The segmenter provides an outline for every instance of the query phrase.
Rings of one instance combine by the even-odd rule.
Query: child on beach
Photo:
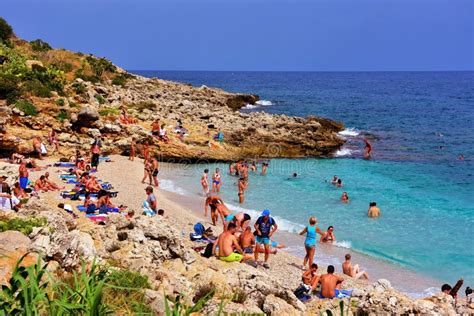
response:
[[[307,263],[309,268],[313,265],[315,250],[317,233],[322,234],[321,230],[316,227],[317,219],[313,216],[309,218],[309,225],[304,228],[300,233],[300,235],[306,235],[305,242],[305,246],[306,254],[303,262],[302,269],[304,269]]]
[[[302,276],[302,281],[304,285],[310,286],[312,291],[316,291],[319,281],[319,276],[315,273],[317,273],[318,265],[314,263],[313,263],[308,270],[305,271]]]

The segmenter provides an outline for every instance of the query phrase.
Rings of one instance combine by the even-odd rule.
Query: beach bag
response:
[[[96,205],[94,204],[89,204],[86,210],[86,214],[88,214],[95,213],[95,212],[97,209]]]
[[[208,243],[205,249],[203,254],[201,255],[206,258],[210,258],[212,255],[212,251],[214,244],[215,243]]]
[[[194,225],[194,231],[196,235],[200,235],[202,236],[205,232],[206,230],[202,223],[198,222],[198,223]]]

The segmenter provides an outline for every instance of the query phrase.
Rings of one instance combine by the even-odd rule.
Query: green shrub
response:
[[[65,72],[71,72],[73,69],[73,65],[71,63],[67,62],[63,62],[59,61],[61,62],[56,62],[52,64],[53,68],[54,66],[55,68]]]
[[[75,82],[72,86],[76,94],[82,94],[86,92],[86,87],[83,83],[77,82]]]
[[[40,52],[45,52],[51,50],[52,48],[48,43],[40,39],[36,39],[36,40],[30,42],[31,46],[33,51]]]
[[[19,109],[21,111],[25,113],[25,115],[32,116],[36,116],[38,113],[36,108],[35,105],[27,100],[20,100],[15,103],[15,107]]]
[[[0,72],[0,99],[6,99],[8,104],[14,103],[14,102],[21,94],[21,90],[19,84],[20,81],[19,78],[13,75],[7,74],[1,74]]]
[[[94,97],[98,102],[98,103],[102,105],[102,104],[106,103],[106,99],[100,94],[95,94]]]
[[[52,96],[52,94],[50,88],[44,85],[38,80],[32,80],[25,82],[22,88],[23,92],[29,92],[34,96],[47,98]]]
[[[127,78],[125,76],[121,75],[118,75],[113,78],[112,83],[114,85],[120,86],[124,86],[126,83]]]
[[[56,105],[60,106],[64,106],[65,104],[65,100],[62,98],[58,98],[60,99],[57,99],[55,103],[56,103]]]
[[[69,101],[69,107],[75,108],[78,107],[78,104],[72,101]]]
[[[42,218],[32,218],[26,219],[14,218],[0,217],[0,232],[2,232],[10,230],[14,230],[19,231],[25,235],[29,235],[32,231],[34,227],[43,227],[46,223],[46,219]]]
[[[63,109],[61,109],[58,113],[56,117],[60,122],[62,122],[67,119],[69,119],[69,115],[68,115],[67,111],[66,111]]]
[[[0,17],[0,42],[4,42],[8,40],[13,34],[13,30],[11,26],[6,22],[6,20]]]
[[[100,82],[100,78],[94,75],[90,76],[91,75],[85,75],[83,72],[83,68],[79,69],[75,72],[75,78],[79,78],[85,81],[91,82],[92,83],[96,83]]]
[[[108,60],[105,58],[97,58],[92,56],[88,56],[87,58],[86,56],[86,61],[89,65],[94,73],[97,77],[101,78],[104,72],[110,72],[114,73],[116,71],[116,67]]]
[[[118,109],[114,108],[103,108],[98,111],[100,116],[117,115],[121,112]]]
[[[247,297],[247,293],[243,290],[239,288],[237,288],[233,291],[231,301],[235,303],[243,304],[246,301]]]
[[[155,110],[156,109],[156,105],[152,102],[148,101],[140,101],[142,102],[128,104],[127,106],[130,108],[133,108],[139,111],[143,111],[145,109],[151,110]]]

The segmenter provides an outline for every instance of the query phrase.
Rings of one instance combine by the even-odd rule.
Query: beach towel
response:
[[[56,167],[67,168],[71,168],[75,167],[75,164],[71,162],[58,162],[54,163],[55,168]]]
[[[150,216],[154,216],[157,214],[149,207],[149,203],[145,200],[142,204],[142,208],[144,215]]]

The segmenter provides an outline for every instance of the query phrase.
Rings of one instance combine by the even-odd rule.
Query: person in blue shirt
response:
[[[257,220],[254,226],[256,233],[256,241],[257,247],[263,244],[265,251],[265,261],[262,267],[269,268],[268,264],[268,260],[270,252],[270,248],[271,244],[270,239],[275,232],[278,228],[278,227],[275,221],[270,215],[270,210],[264,210],[261,215]],[[257,250],[255,253],[255,260],[258,264],[258,258],[259,254]]]
[[[317,219],[313,216],[309,218],[309,225],[304,228],[300,233],[300,235],[306,235],[305,242],[305,247],[306,253],[303,264],[302,268],[305,269],[307,263],[310,269],[312,265],[314,260],[316,242],[317,237],[317,233],[322,234],[322,232],[317,226],[316,228]]]

